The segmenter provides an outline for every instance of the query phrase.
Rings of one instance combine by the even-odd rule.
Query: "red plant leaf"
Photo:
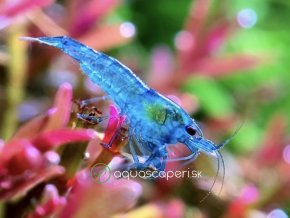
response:
[[[60,197],[57,189],[54,185],[48,184],[50,185],[46,185],[44,192],[44,197],[42,198],[46,198],[46,201],[43,203],[38,205],[35,210],[31,213],[27,215],[27,218],[39,218],[51,216],[57,213],[66,203],[67,202],[65,197]]]
[[[231,23],[227,22],[222,22],[224,23],[220,23],[211,29],[206,38],[204,47],[205,51],[202,53],[209,54],[215,51],[224,43],[228,36],[230,32],[231,27]]]
[[[118,132],[121,126],[124,122],[125,120],[125,116],[119,116],[119,114],[116,107],[112,105],[110,105],[110,116],[109,120],[108,125],[105,131],[105,135],[102,141],[102,144],[112,145],[111,140],[113,140],[114,135],[117,134],[117,130]],[[114,147],[113,145],[112,147]]]
[[[116,180],[111,179],[107,183],[101,184],[94,183],[90,177],[87,177],[87,181],[83,178],[78,178],[76,179],[70,196],[68,200],[67,206],[64,208],[59,217],[62,218],[84,218],[82,217],[91,218],[97,218],[110,217],[117,213],[124,212],[131,208],[135,205],[138,198],[141,194],[142,188],[138,183],[131,180],[120,179]]]
[[[118,5],[119,1],[120,0],[90,0],[85,2],[76,0],[78,1],[72,1],[72,9],[70,15],[70,22],[68,22],[72,25],[69,27],[69,31],[70,35],[76,37],[88,31],[89,30],[95,25],[96,21],[97,21]]]
[[[201,60],[195,64],[195,72],[198,72],[204,75],[219,76],[220,76],[232,73],[236,71],[239,71],[248,70],[256,66],[257,66],[263,62],[262,58],[255,55],[245,54],[239,54],[235,55],[232,55],[228,57],[214,58],[210,58]]]
[[[55,130],[49,131],[42,133],[38,136],[36,136],[33,140],[32,138],[32,142],[35,146],[36,147],[43,152],[48,150],[53,149],[58,146],[69,143],[77,142],[81,142],[88,141],[96,136],[95,132],[93,130],[85,129],[62,129],[60,130]]]
[[[213,53],[221,46],[228,36],[231,28],[231,23],[224,21],[222,21],[213,27],[207,26],[207,30],[204,30],[203,36],[197,36],[192,33],[192,30],[187,30],[191,36],[193,41],[192,46],[184,50],[180,50],[178,55],[179,57],[179,65],[180,69],[178,70],[184,73],[191,73],[196,70],[197,66],[195,65],[198,64],[200,60],[206,59],[210,59]],[[187,37],[184,37],[183,41],[179,42],[186,44],[188,40]]]
[[[244,186],[240,193],[238,197],[233,200],[229,205],[225,217],[227,218],[233,217],[242,218],[246,217],[246,214],[249,209],[249,206],[257,202],[258,199],[260,194],[258,190],[255,186],[249,185],[245,185],[247,186]]]
[[[198,57],[199,55],[200,47],[201,49],[204,45],[205,26],[206,28],[209,25],[205,25],[207,21],[208,16],[211,3],[211,1],[209,0],[197,0],[193,6],[191,13],[191,15],[189,16],[184,29],[185,32],[191,35],[192,41],[191,45],[185,50],[178,50],[178,54],[180,62],[181,62],[180,67],[181,67],[185,64],[183,63],[188,63],[189,61]],[[185,36],[184,41],[179,42],[183,44],[188,44],[188,38],[186,37]]]
[[[37,7],[45,7],[53,3],[55,1],[53,0],[19,0],[15,3],[15,0],[13,5],[12,3],[11,5],[11,1],[7,1],[7,3],[0,6],[0,13],[2,16],[11,17],[16,16],[25,12],[29,10],[34,9]]]
[[[209,0],[196,0],[191,10],[191,13],[189,17],[188,18],[185,29],[192,33],[194,36],[195,37],[200,37],[202,36],[202,32],[205,26],[209,12],[210,7],[212,2]]]
[[[281,116],[283,115],[276,114],[270,121],[267,128],[263,145],[259,151],[257,153],[255,158],[259,164],[259,165],[264,167],[269,165],[272,166],[280,161],[282,157],[283,149],[285,145],[286,138],[285,134],[286,130],[286,117]]]
[[[49,116],[53,114],[56,111],[52,111],[38,116],[37,116],[26,123],[19,128],[15,134],[14,133],[13,139],[24,138],[31,138],[35,136],[41,132],[45,126],[48,120],[49,120]]]
[[[34,147],[34,146],[27,144],[26,146],[20,147],[17,153],[16,153],[12,156],[11,157],[6,164],[6,168],[8,171],[9,175],[19,175],[27,171],[28,170],[36,171],[43,167],[44,163],[44,159],[42,155],[39,150]]]
[[[54,107],[44,114],[38,116],[34,118],[25,124],[17,131],[13,137],[13,139],[22,138],[30,138],[34,137],[43,131],[51,130],[65,127],[69,120],[71,112],[72,100],[71,102],[72,96],[72,88],[70,84],[66,83],[60,86],[55,98]]]
[[[67,124],[69,120],[71,112],[72,102],[72,87],[69,83],[65,83],[63,84],[62,84],[57,92],[54,103],[53,109],[50,110],[54,111],[55,109],[55,112],[50,117],[48,122],[45,127],[45,130],[51,130],[65,127]]]
[[[227,212],[224,217],[227,218],[235,217],[236,218],[244,218],[246,217],[247,209],[248,205],[238,199],[238,200],[231,201],[228,207]]]
[[[170,200],[167,204],[159,204],[159,206],[162,210],[163,214],[163,216],[168,218],[183,217],[185,213],[185,206],[183,202],[181,200],[177,199],[172,199],[174,200]]]
[[[14,139],[16,140],[12,140],[5,144],[1,152],[0,157],[0,173],[1,175],[5,175],[8,173],[16,174],[20,174],[26,170],[30,169],[34,169],[40,167],[43,160],[40,153],[39,152],[31,143],[31,142],[25,139]]]
[[[89,155],[88,161],[91,162],[93,162],[101,153],[103,149],[102,145],[101,147],[100,144],[101,140],[100,137],[96,137],[92,139],[91,139],[89,143],[88,144],[86,151]]]
[[[173,73],[174,67],[174,60],[173,55],[167,47],[163,46],[162,47],[158,47],[154,49],[153,53],[151,56],[150,77],[148,83],[149,83],[151,87],[155,88],[160,91],[162,88],[162,90],[168,88],[171,77]]]
[[[12,197],[17,198],[17,197],[25,195],[27,192],[38,184],[51,178],[55,176],[60,175],[64,173],[64,168],[63,168],[59,166],[51,166],[35,173],[32,173],[24,177],[12,179],[7,178],[5,178],[9,180],[0,183],[1,188],[0,189],[0,199],[5,200],[11,199]],[[9,187],[4,188],[2,183],[9,183]]]
[[[124,36],[120,30],[121,26],[121,24],[116,24],[118,25],[111,25],[101,26],[96,29],[91,31],[86,34],[85,34],[78,38],[78,40],[87,45],[99,51],[102,51],[114,48],[115,47],[122,45],[126,43],[132,39],[132,37],[128,37]]]

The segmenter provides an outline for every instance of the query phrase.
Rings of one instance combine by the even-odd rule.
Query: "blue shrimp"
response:
[[[208,154],[215,155],[219,160],[221,156],[219,149],[225,145],[229,140],[217,146],[211,141],[203,137],[203,133],[195,121],[178,105],[169,99],[149,87],[134,74],[131,70],[115,59],[82,44],[81,43],[66,36],[59,36],[57,37],[39,37],[39,38],[25,37],[21,38],[30,41],[35,41],[58,48],[80,63],[80,67],[85,74],[95,83],[101,87],[118,107],[121,114],[126,116],[126,122],[129,127],[129,146],[134,162],[133,166],[138,169],[143,169],[148,167],[152,167],[160,171],[164,171],[167,161],[188,160],[193,160],[202,152]],[[169,159],[167,149],[168,145],[182,143],[191,151],[190,156],[173,159]],[[148,154],[145,161],[141,162],[138,157],[133,144],[136,144],[141,153]]]

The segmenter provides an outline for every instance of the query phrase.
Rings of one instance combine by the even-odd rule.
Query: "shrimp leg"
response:
[[[102,100],[108,100],[109,98],[110,97],[106,95],[104,96],[100,96],[93,98],[87,99],[80,101],[80,106],[84,106],[89,104],[98,102]]]
[[[158,148],[157,151],[153,152],[152,156],[154,156],[153,160],[150,161],[153,166],[154,167],[159,171],[164,171],[166,165],[167,159],[167,151],[165,146],[162,146]],[[149,163],[149,158],[146,162],[148,161]]]
[[[138,149],[141,153],[143,156],[147,156],[148,155],[147,152],[144,147],[146,147],[141,144],[144,144],[140,141],[136,140],[136,139],[134,136],[133,139]]]
[[[77,113],[77,118],[88,122],[92,124],[97,124],[102,122],[107,119],[108,119],[108,116],[97,117],[93,115],[89,115],[80,113]]]
[[[134,147],[133,142],[132,140],[129,140],[129,148],[133,158],[134,162],[134,163],[139,164],[140,164],[140,162]]]
[[[152,152],[152,153],[144,163],[140,165],[139,163],[139,169],[140,167],[144,169],[150,166],[151,165],[159,171],[163,171],[165,168],[167,157],[167,152],[165,146],[163,147],[162,145],[162,148],[159,148]]]
[[[196,158],[199,154],[199,150],[197,149],[194,150],[196,151],[191,151],[193,152],[189,155],[184,157],[172,158],[168,159],[167,162],[171,162],[182,161],[191,160],[195,160]]]

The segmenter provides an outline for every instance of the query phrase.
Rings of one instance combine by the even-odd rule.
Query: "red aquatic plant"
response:
[[[38,8],[42,8],[47,6],[53,3],[55,1],[53,0],[25,0],[19,1],[21,0],[17,1],[14,1],[12,4],[11,1],[4,1],[0,6],[0,12],[1,16],[0,21],[0,28],[4,28],[5,27],[13,22],[13,19],[16,19],[17,17],[22,16],[26,13],[28,13]]]
[[[55,151],[56,148],[67,143],[88,141],[96,136],[94,133],[86,129],[69,129],[66,127],[69,120],[72,92],[71,86],[65,83],[59,90],[56,96],[53,108],[43,115],[38,116],[21,127],[12,138],[3,144],[1,148],[0,161],[0,183],[1,185],[0,198],[4,199],[8,199],[22,195],[38,184],[58,175],[63,174],[65,171],[63,167],[59,165],[59,156]],[[58,119],[58,123],[54,121]]]
[[[119,116],[118,110],[114,105],[110,105],[110,112],[108,124],[105,130],[103,139],[96,138],[90,141],[87,148],[87,151],[90,157],[90,165],[92,166],[98,163],[109,164],[115,156],[119,156],[123,147],[125,146],[128,141],[128,129],[124,124],[125,116]]]
[[[96,183],[87,177],[82,176],[84,175],[88,175],[88,172],[84,171],[77,175],[76,174],[76,179],[69,197],[67,206],[62,210],[59,217],[66,218],[75,217],[79,217],[96,218],[109,217],[115,214],[119,213],[124,212],[131,208],[135,205],[138,198],[142,192],[142,187],[138,183],[131,180],[127,180],[123,179],[119,180],[110,179],[107,183],[100,184]],[[112,204],[112,200],[114,200],[114,204]]]
[[[121,141],[124,141],[126,144],[126,135],[122,135],[121,131],[122,131],[122,126],[123,124],[124,126],[125,117],[124,115],[120,116],[115,106],[111,105],[110,106],[110,116],[107,128],[106,129],[104,135],[104,137],[101,143],[103,146],[107,147],[114,153],[118,153],[120,152],[120,148],[118,148],[120,144]],[[124,131],[126,132],[126,128],[125,130]]]
[[[49,185],[46,185],[43,191],[43,195],[41,201],[37,206],[33,212],[27,214],[26,217],[29,218],[38,218],[51,216],[61,211],[62,208],[67,204],[67,200],[66,197],[60,196],[58,191],[56,187],[51,184],[47,184]]]
[[[175,52],[171,52],[168,48],[162,46],[156,48],[151,56],[151,63],[149,81],[150,86],[155,88],[162,93],[166,94],[175,95],[180,99],[181,104],[187,111],[191,113],[198,110],[199,104],[196,96],[180,92],[179,89],[188,79],[194,76],[199,76],[219,78],[239,71],[252,69],[259,66],[265,61],[266,57],[250,54],[223,54],[222,49],[226,44],[228,38],[239,30],[234,20],[230,20],[221,13],[226,9],[223,2],[215,14],[211,11],[212,1],[206,0],[198,0],[193,3],[190,13],[185,22],[183,29],[176,35],[175,42]]]
[[[22,126],[11,139],[1,145],[0,164],[0,198],[7,201],[17,198],[21,198],[41,184],[46,184],[43,190],[42,197],[37,205],[32,211],[26,210],[28,217],[32,218],[48,216],[59,214],[59,217],[76,217],[76,213],[80,218],[85,210],[88,217],[102,217],[121,212],[130,208],[135,204],[138,197],[141,193],[141,186],[137,183],[133,181],[119,180],[110,180],[108,184],[99,184],[94,182],[90,175],[90,170],[89,166],[100,161],[109,164],[113,157],[118,154],[126,142],[126,136],[121,136],[119,131],[125,119],[124,115],[120,117],[117,110],[114,106],[110,106],[110,113],[108,125],[105,131],[103,140],[100,138],[100,134],[91,129],[75,128],[73,129],[68,127],[71,118],[72,102],[72,87],[68,84],[63,84],[59,89],[56,95],[53,107],[44,114],[38,116]],[[90,164],[85,165],[84,169],[78,168],[72,177],[67,175],[66,166],[62,164],[62,157],[58,152],[60,147],[68,147],[74,144],[83,142],[89,142],[88,151],[93,159],[90,159]],[[117,206],[113,208],[108,201],[108,196],[114,199]],[[100,213],[100,208],[105,208],[109,208]],[[94,215],[97,211],[99,215]],[[96,203],[92,205],[92,201]],[[95,207],[99,204],[99,208]],[[71,159],[72,163],[75,161]]]

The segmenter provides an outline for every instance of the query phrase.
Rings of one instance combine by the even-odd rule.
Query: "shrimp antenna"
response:
[[[218,194],[218,197],[221,193],[223,188],[225,177],[225,163],[223,158],[219,150],[216,151],[217,156],[220,156],[218,158],[221,160],[222,164],[222,170],[223,168],[222,177],[222,184]]]
[[[204,201],[211,193],[217,179],[218,173],[219,175],[220,161],[218,160],[221,160],[223,170],[222,177],[222,184],[220,189],[218,195],[219,196],[223,188],[225,177],[225,165],[224,160],[219,150],[221,148],[230,142],[237,134],[240,130],[241,128],[244,124],[244,122],[242,122],[242,123],[235,131],[231,136],[222,143],[219,145],[215,147],[215,155],[216,153],[218,166],[217,172],[214,178],[214,181],[208,193],[204,196],[200,202],[200,203]]]
[[[221,188],[218,195],[220,194],[223,187],[223,184],[225,176],[225,166],[224,161],[221,154],[217,149],[215,152],[215,153],[217,157],[217,171],[214,177],[214,179],[213,183],[210,188],[210,189],[207,193],[200,201],[200,203],[201,203],[207,199],[211,194],[214,186],[218,177],[220,169],[220,158],[222,162],[223,171],[222,182],[223,180]]]
[[[227,144],[235,137],[242,127],[244,125],[245,121],[243,121],[240,126],[236,129],[234,133],[222,143],[216,146],[215,149],[216,150],[218,150],[223,147]]]

